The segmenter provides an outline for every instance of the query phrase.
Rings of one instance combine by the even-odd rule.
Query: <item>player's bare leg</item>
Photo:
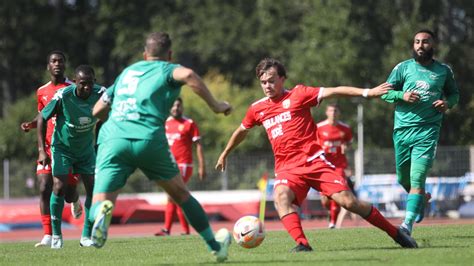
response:
[[[191,225],[199,234],[204,240],[208,246],[208,247],[216,257],[217,261],[220,262],[227,260],[228,254],[228,247],[231,241],[231,235],[226,229],[222,229],[217,232],[215,237],[212,230],[209,225],[208,218],[199,202],[191,195],[184,182],[180,174],[179,174],[169,180],[157,182],[180,207]]]
[[[332,229],[336,228],[337,217],[338,217],[341,207],[333,200],[323,195],[321,195],[321,200],[322,206],[324,206],[328,211],[329,221],[328,228]]]
[[[79,219],[82,214],[83,209],[80,201],[79,194],[77,189],[77,185],[79,182],[80,177],[77,175],[75,175],[69,174],[65,189],[65,200],[66,202],[71,204],[71,213],[74,219]]]
[[[342,192],[335,193],[331,195],[331,198],[337,202],[340,206],[350,211],[360,215],[360,216],[373,225],[384,231],[393,239],[399,244],[403,247],[410,248],[416,248],[418,247],[415,240],[410,237],[410,236],[400,229],[395,227],[382,216],[378,210],[369,203],[357,199],[354,194],[350,191],[340,191]]]
[[[348,212],[345,208],[341,208],[341,210],[337,218],[337,219],[336,223],[335,228],[340,229],[342,226],[344,220],[347,214],[351,212]]]
[[[86,247],[92,246],[93,244],[91,237],[92,227],[93,223],[92,222],[91,223],[89,218],[91,215],[90,211],[92,202],[94,183],[94,175],[81,174],[81,181],[82,179],[85,189],[86,195],[86,199],[84,203],[85,214],[84,221],[83,229],[80,241],[80,245]]]
[[[56,249],[62,248],[63,244],[61,225],[62,221],[62,214],[64,206],[65,198],[65,189],[68,176],[66,175],[60,175],[53,177],[53,192],[51,193],[50,206],[52,226],[53,235],[52,239],[51,248]]]
[[[172,224],[174,220],[174,216],[178,207],[177,205],[172,198],[168,196],[167,198],[167,202],[164,219],[165,219],[164,223],[164,227],[153,235],[157,236],[166,236],[170,235]]]
[[[52,191],[53,181],[51,174],[38,174],[40,197],[40,204],[41,222],[43,227],[44,235],[42,239],[39,243],[35,244],[35,247],[51,246],[52,230],[51,224],[50,205],[50,199]]]
[[[297,246],[291,250],[292,252],[313,251],[303,231],[300,218],[298,214],[298,207],[292,203],[295,201],[295,194],[288,186],[280,185],[275,187],[274,194],[274,199],[276,208],[280,218],[284,226],[287,231],[297,244]]]

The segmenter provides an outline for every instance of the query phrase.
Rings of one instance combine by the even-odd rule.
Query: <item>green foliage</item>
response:
[[[264,97],[263,93],[260,88],[256,86],[251,89],[244,89],[232,84],[221,75],[211,71],[204,79],[205,82],[215,97],[221,100],[227,100],[233,105],[233,112],[228,116],[214,114],[209,108],[204,101],[194,94],[190,88],[183,87],[182,92],[182,96],[185,108],[184,114],[197,122],[201,132],[203,145],[206,150],[222,150],[232,134],[240,125],[250,104],[255,101]],[[268,141],[265,140],[266,136],[264,131],[260,126],[250,132],[246,140],[239,146],[238,151],[242,151],[269,149]]]
[[[33,92],[49,79],[45,66],[45,57],[52,49],[64,50],[68,56],[67,73],[69,77],[78,64],[91,64],[96,70],[98,83],[108,87],[126,65],[142,59],[143,39],[150,31],[168,31],[173,39],[173,61],[192,68],[205,77],[209,86],[219,99],[227,100],[235,107],[235,112],[227,117],[212,114],[208,108],[185,88],[183,93],[188,115],[200,124],[206,156],[215,160],[234,130],[240,123],[249,104],[263,96],[255,78],[254,67],[263,57],[275,57],[286,65],[289,77],[286,86],[291,87],[299,83],[317,86],[352,85],[362,87],[372,87],[384,82],[396,64],[411,57],[413,33],[422,28],[431,28],[440,37],[435,56],[452,67],[460,90],[460,104],[446,115],[440,137],[440,145],[472,145],[474,138],[474,82],[471,77],[474,70],[474,36],[473,32],[474,6],[470,0],[445,1],[441,0],[301,0],[297,1],[243,0],[217,1],[213,0],[109,1],[3,1],[0,7],[0,93],[0,157],[34,161],[36,157],[34,132],[25,135],[18,130],[19,122],[33,119],[35,112]],[[365,144],[370,147],[392,147],[393,106],[379,100],[364,101]],[[259,126],[235,152],[244,153],[270,150],[264,131]],[[355,127],[357,101],[351,99],[338,99],[342,114],[341,120]],[[324,119],[324,105],[313,110],[316,121]],[[141,181],[133,182],[133,188],[142,186]]]
[[[23,122],[27,122],[33,120],[37,113],[37,109],[36,96],[34,95],[29,96],[31,97],[23,98],[8,108],[8,115],[0,120],[0,128],[2,129],[0,135],[0,158],[16,157],[30,159],[35,158],[37,155],[36,141],[37,137],[36,132],[36,128],[27,133],[22,132],[19,125]]]
[[[315,251],[306,253],[290,253],[289,249],[295,244],[285,231],[267,231],[265,240],[259,247],[252,249],[245,249],[232,242],[229,251],[229,258],[226,265],[381,265],[471,265],[474,258],[473,251],[474,224],[465,225],[435,225],[416,227],[415,236],[418,242],[420,249],[407,249],[401,248],[383,232],[375,228],[347,228],[340,230],[318,229],[306,230],[305,233]],[[53,252],[48,248],[33,248],[34,242],[2,243],[0,259],[3,265],[30,265],[33,258],[36,264],[47,265],[55,264],[107,265],[131,265],[182,264],[186,265],[215,264],[215,259],[210,253],[199,236],[145,237],[114,238],[113,229],[106,244],[102,249],[88,248],[79,248],[78,239],[70,240],[65,240],[64,248],[57,252]]]
[[[290,73],[291,81],[298,82],[308,82],[320,84],[322,86],[331,86],[341,84],[354,84],[356,75],[347,75],[349,70],[360,69],[357,65],[357,53],[360,48],[357,45],[357,40],[360,36],[359,33],[362,29],[351,23],[350,17],[351,7],[351,2],[342,0],[340,1],[312,1],[309,9],[314,11],[304,17],[301,24],[301,41],[295,42],[292,50],[291,70],[293,74]],[[338,12],[331,12],[337,8]]]

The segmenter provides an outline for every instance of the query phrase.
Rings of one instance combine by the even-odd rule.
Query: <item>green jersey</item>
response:
[[[56,115],[56,122],[52,140],[52,146],[61,146],[65,148],[69,151],[75,154],[81,154],[88,151],[94,144],[94,129],[97,119],[92,116],[92,108],[100,97],[105,88],[98,85],[94,85],[91,95],[86,99],[79,98],[76,94],[76,85],[74,84],[57,91],[48,105],[40,112],[46,121]]]
[[[179,95],[182,83],[173,79],[173,70],[180,65],[170,63],[165,61],[140,61],[126,68],[120,75],[112,86],[108,88],[102,99],[111,104],[111,109],[108,120],[104,123],[100,130],[98,142],[102,144],[105,140],[114,139],[133,139],[150,140],[155,139],[166,141],[165,128],[165,123],[173,103]]]
[[[425,66],[418,63],[413,59],[409,59],[398,64],[393,70],[387,80],[395,89],[382,96],[382,99],[391,103],[396,102],[394,125],[395,129],[432,124],[440,126],[443,114],[435,109],[432,105],[434,101],[445,98],[448,102],[448,107],[451,108],[458,102],[459,96],[459,92],[451,68],[447,65],[434,60],[432,64]],[[420,95],[420,100],[416,103],[408,103],[403,101],[403,93],[413,91]]]

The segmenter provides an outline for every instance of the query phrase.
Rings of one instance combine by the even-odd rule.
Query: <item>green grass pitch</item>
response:
[[[372,265],[473,265],[474,259],[474,224],[468,225],[443,225],[416,227],[414,234],[420,247],[419,249],[402,249],[381,231],[374,228],[359,228],[335,230],[322,229],[305,231],[315,251],[307,253],[288,253],[295,244],[284,231],[267,232],[266,238],[260,247],[248,250],[240,247],[233,243],[230,249],[230,256],[226,264],[231,265]],[[80,248],[78,240],[66,240],[62,250],[52,250],[48,248],[34,248],[34,242],[7,243],[0,244],[0,265],[139,265],[182,264],[192,265],[201,264],[215,264],[214,259],[198,236],[128,238],[111,238],[102,249],[90,248]]]

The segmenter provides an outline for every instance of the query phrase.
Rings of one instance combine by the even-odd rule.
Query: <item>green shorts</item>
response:
[[[71,152],[69,148],[59,145],[55,145],[51,147],[52,158],[52,173],[55,177],[67,175],[71,173],[78,174],[93,175],[94,173],[96,157],[95,151],[93,147],[85,151],[80,154],[75,154]]]
[[[439,135],[440,128],[436,125],[425,125],[427,126],[413,127],[400,129],[396,129],[393,134],[395,153],[396,166],[399,168],[406,163],[415,164],[421,164],[431,168],[435,156]]]
[[[171,153],[167,142],[163,141],[151,140],[125,139],[111,139],[99,144],[98,148],[96,173],[95,177],[94,194],[98,193],[113,192],[118,190],[124,187],[129,176],[138,168],[151,180],[169,180],[180,174],[174,158]]]

